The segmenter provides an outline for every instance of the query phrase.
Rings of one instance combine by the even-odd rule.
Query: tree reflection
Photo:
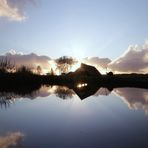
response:
[[[27,86],[22,89],[14,89],[12,90],[8,89],[1,91],[0,92],[0,107],[3,108],[7,108],[17,100],[21,98],[24,98],[35,99],[39,97],[46,97],[52,94],[54,94],[58,97],[64,99],[64,100],[69,98],[73,98],[73,97],[75,94],[73,90],[68,88],[69,87],[61,86],[41,86],[40,88],[36,90],[37,89],[28,90]]]
[[[1,108],[5,107],[3,108],[7,108],[11,105],[10,104],[14,103],[16,99],[25,98],[33,98],[31,97],[36,96],[36,93],[39,87],[28,87],[30,86],[15,88],[16,87],[11,87],[7,86],[9,87],[0,88],[0,106]]]
[[[83,100],[84,99],[90,96],[95,94],[95,96],[102,95],[103,93],[101,88],[100,90],[100,87],[93,85],[95,86],[92,86],[86,83],[85,83],[81,85],[83,86],[81,87],[75,87],[75,85],[69,88],[70,87],[62,86],[47,86],[45,85],[38,88],[39,87],[32,88],[28,87],[5,89],[0,90],[0,107],[3,108],[7,108],[13,103],[17,100],[21,98],[24,98],[35,99],[39,97],[46,97],[52,94],[55,94],[57,98],[58,97],[64,100],[66,99],[70,99],[74,97],[74,95],[80,96],[78,97]],[[110,92],[108,91],[104,91],[108,93]]]
[[[8,100],[8,99],[4,97],[0,97],[0,106],[1,108],[5,107],[3,108],[8,108],[13,101],[12,100]]]
[[[7,108],[18,99],[23,98],[35,99],[39,97],[46,97],[52,94],[55,94],[57,98],[58,97],[64,100],[66,99],[70,99],[74,97],[74,95],[77,95],[82,100],[88,97],[93,95],[96,96],[104,95],[106,96],[110,94],[112,90],[116,95],[120,96],[129,107],[129,108],[136,109],[142,108],[148,115],[148,91],[147,89],[133,88],[115,88],[113,91],[113,88],[104,88],[100,86],[96,85],[90,85],[89,83],[83,82],[85,83],[76,83],[75,85],[63,86],[44,86],[46,85],[39,87],[28,87],[12,88],[0,88],[0,107],[3,108]]]
[[[73,98],[73,95],[76,93],[72,92],[74,91],[64,86],[58,86],[55,91],[56,92],[54,92],[57,97],[64,99],[64,100],[69,98]]]

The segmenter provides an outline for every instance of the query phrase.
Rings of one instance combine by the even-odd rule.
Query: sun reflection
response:
[[[77,88],[80,88],[85,87],[89,84],[85,83],[79,83],[77,86]]]

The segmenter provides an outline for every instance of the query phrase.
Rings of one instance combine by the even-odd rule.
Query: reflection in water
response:
[[[78,88],[82,88],[88,85],[87,83],[80,83],[77,85]]]
[[[147,89],[131,88],[118,88],[114,90],[115,94],[116,94],[121,97],[128,106],[130,108],[136,109],[140,109],[140,108],[144,110],[146,114],[147,113],[148,115],[148,91]]]
[[[15,92],[0,92],[0,107],[3,108],[3,107],[6,108],[10,106],[10,104],[14,103],[15,101],[15,99],[23,97],[19,95],[14,93]]]
[[[86,83],[77,83],[79,84],[75,85],[76,87],[69,88],[65,86],[42,86],[39,90],[25,91],[23,89],[23,92],[18,90],[9,92],[9,91],[0,92],[0,104],[1,108],[5,107],[6,108],[10,106],[14,101],[18,99],[23,98],[35,99],[39,97],[46,97],[51,95],[52,94],[53,94],[62,99],[70,99],[74,97],[76,94],[82,100],[88,97],[93,95],[96,96],[105,95],[105,96],[109,95],[111,91],[107,88],[100,88],[99,86],[95,86],[89,85]],[[124,100],[127,104],[129,108],[132,108],[137,109],[142,108],[148,115],[148,91],[147,89],[133,88],[117,88],[113,90],[114,93]]]
[[[98,90],[94,95],[94,96],[98,96],[103,95],[104,96],[108,96],[111,92],[112,91],[108,90],[108,88],[102,88],[98,89]]]
[[[22,141],[24,137],[24,135],[20,132],[15,132],[13,133],[8,133],[8,134],[4,136],[0,136],[0,148],[8,148],[13,147],[14,148],[18,148],[22,147]]]
[[[10,106],[10,104],[14,102],[14,100],[13,99],[9,100],[8,100],[4,98],[0,98],[0,107],[3,108],[3,107],[6,108]]]
[[[65,99],[72,98],[75,94],[73,90],[68,88],[69,87],[61,86],[43,86],[38,90],[36,90],[29,93],[22,93],[20,90],[19,93],[17,89],[17,91],[9,92],[0,92],[0,107],[3,108],[3,107],[6,108],[10,106],[10,104],[11,104],[17,100],[18,99],[24,98],[35,99],[39,97],[46,97],[52,95],[50,94],[54,94],[58,97],[65,100]]]
[[[57,86],[54,92],[55,95],[60,98],[64,99],[64,100],[69,98],[73,98],[74,94],[75,94],[74,91],[64,86]]]
[[[78,83],[78,85],[75,85],[77,86],[72,88],[74,91],[76,95],[78,95],[81,100],[82,100],[90,96],[95,94],[96,93],[99,88],[100,90],[100,87],[96,86],[88,85],[88,83]]]
[[[91,85],[86,86],[81,88],[76,87],[70,88],[63,86],[43,86],[38,90],[32,91],[32,93],[24,93],[16,91],[6,92],[0,92],[0,104],[7,107],[16,100],[20,98],[27,98],[34,99],[40,96],[40,99],[37,99],[32,102],[28,101],[21,102],[21,106],[17,104],[6,111],[0,111],[0,118],[1,116],[0,125],[1,127],[0,132],[0,148],[8,148],[13,147],[17,148],[24,147],[62,147],[66,148],[73,147],[84,147],[88,148],[91,147],[95,148],[102,147],[100,148],[112,147],[116,148],[133,147],[139,147],[145,148],[142,144],[147,142],[148,133],[147,126],[148,122],[148,118],[141,114],[135,114],[135,112],[131,112],[126,106],[122,108],[122,104],[119,98],[118,101],[115,96],[109,96],[107,100],[106,97],[101,97],[101,99],[97,96],[104,95],[109,95],[110,93],[109,89],[105,88],[96,87]],[[144,109],[147,114],[148,112],[148,92],[146,89],[130,88],[117,88],[113,91],[119,96],[127,103],[130,108],[140,108]],[[76,98],[70,101],[61,101],[57,100],[55,96],[65,99],[75,97],[76,94],[82,99],[92,95],[96,97],[92,97],[82,102]],[[46,97],[52,95],[49,100],[42,100],[41,97]],[[23,133],[17,132],[12,133],[8,133],[10,131],[23,131]],[[24,132],[27,136],[24,141]],[[5,133],[9,134],[3,135],[1,133]],[[91,100],[89,99],[94,98]]]

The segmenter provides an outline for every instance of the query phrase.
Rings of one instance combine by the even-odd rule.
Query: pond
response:
[[[25,94],[9,92],[0,92],[0,148],[14,147],[37,148],[107,148],[147,148],[148,146],[148,89],[132,88],[116,88],[110,92],[107,88],[99,88],[94,94],[90,95],[86,89],[85,92],[86,94],[78,92],[63,86],[43,86],[37,91],[33,92],[30,94]],[[87,87],[86,83],[83,85],[78,85],[80,90],[82,86]]]

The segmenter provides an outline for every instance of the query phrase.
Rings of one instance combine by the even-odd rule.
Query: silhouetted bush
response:
[[[108,72],[107,75],[109,76],[113,76],[113,72]]]
[[[15,69],[15,64],[13,64],[9,61],[11,60],[8,60],[6,57],[5,59],[1,59],[0,62],[0,73],[2,73],[13,72]]]
[[[33,73],[30,68],[25,66],[21,66],[21,67],[17,69],[16,73],[29,74],[33,74]]]

